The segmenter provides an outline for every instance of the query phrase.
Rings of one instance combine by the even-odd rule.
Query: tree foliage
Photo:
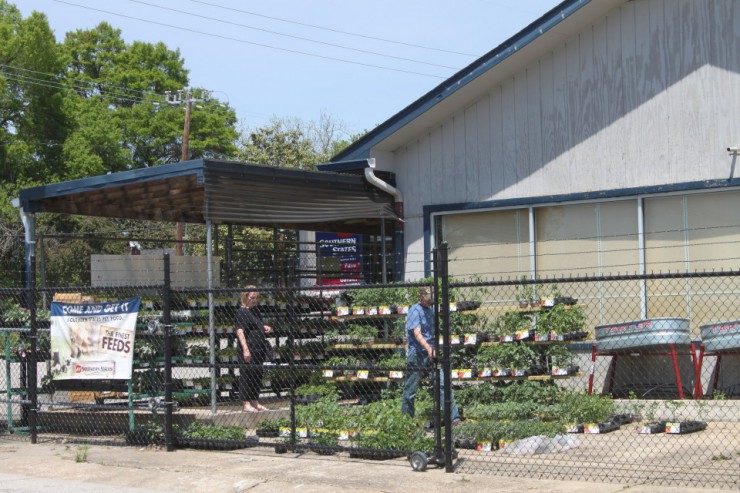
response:
[[[227,105],[207,97],[207,91],[189,86],[188,70],[179,51],[163,44],[124,40],[120,30],[104,22],[91,29],[81,29],[66,33],[63,42],[57,42],[44,14],[35,11],[25,19],[9,0],[0,0],[0,235],[7,236],[0,241],[0,269],[23,260],[22,241],[23,230],[18,212],[9,202],[27,187],[177,162],[181,159],[185,113],[184,100],[171,105],[165,99],[165,93],[191,94],[198,104],[191,107],[189,159],[221,158],[293,168],[312,169],[349,143],[342,124],[324,114],[318,122],[305,123],[299,120],[275,119],[267,125],[238,135],[236,113]],[[152,229],[150,225],[139,222],[124,225],[121,220],[105,218],[90,219],[44,215],[38,219],[37,233],[47,235],[50,248],[46,249],[47,282],[85,282],[88,273],[64,267],[65,258],[79,259],[109,250],[126,251],[121,246],[107,247],[92,241],[95,234],[120,235],[124,229]],[[73,232],[88,233],[84,241],[63,241],[53,236]],[[164,225],[162,236],[173,237],[174,225]],[[254,233],[245,237],[264,238],[262,234]],[[190,239],[198,239],[198,228]]]

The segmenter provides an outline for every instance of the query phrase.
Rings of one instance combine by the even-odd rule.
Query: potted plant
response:
[[[339,433],[328,431],[314,432],[311,435],[309,448],[314,452],[320,455],[334,455],[337,451],[337,442],[339,437]]]
[[[502,344],[497,347],[497,366],[501,368],[510,368],[512,376],[526,376],[526,372],[534,363],[536,358],[536,354],[532,348],[525,344],[521,343],[516,343],[512,344]]]
[[[185,446],[193,448],[198,448],[228,450],[243,448],[255,445],[245,438],[244,428],[237,426],[224,426],[208,424],[201,421],[194,421],[187,428],[183,429],[177,438],[177,442],[178,446]]]
[[[296,388],[296,400],[297,404],[309,404],[317,401],[321,398],[327,396],[337,397],[338,393],[335,382],[325,382],[323,383],[307,383]]]
[[[565,376],[574,374],[578,371],[578,367],[571,364],[573,356],[572,354],[565,345],[556,344],[547,348],[545,352],[545,356],[549,364],[549,374],[554,375]]]
[[[584,333],[584,329],[586,318],[582,305],[570,305],[560,304],[554,306],[539,313],[537,318],[536,325],[537,332],[544,334],[551,334],[551,340],[564,340],[566,334]],[[574,336],[569,338],[576,338]]]
[[[581,432],[586,431],[587,426],[591,428],[592,432],[601,433],[618,428],[619,425],[613,426],[608,423],[609,418],[615,414],[616,407],[610,396],[604,396],[590,395],[578,392],[564,392],[560,397],[558,405],[563,422],[568,424],[568,432]]]
[[[530,319],[522,313],[518,312],[507,312],[498,317],[494,322],[492,326],[492,330],[498,337],[501,342],[510,342],[515,340],[515,334],[520,331],[529,328],[531,324]]]
[[[258,437],[278,437],[280,428],[290,428],[290,418],[279,418],[277,419],[266,419],[259,422],[256,426],[256,433]]]

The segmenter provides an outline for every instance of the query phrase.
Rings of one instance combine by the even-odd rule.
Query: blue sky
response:
[[[212,90],[214,96],[232,105],[244,127],[255,128],[264,125],[273,117],[318,121],[322,112],[343,125],[348,134],[365,132],[386,120],[454,73],[504,41],[560,2],[553,0],[458,0],[452,3],[433,0],[274,0],[260,2],[231,0],[108,0],[12,0],[26,18],[33,10],[45,13],[59,41],[69,31],[92,28],[104,20],[121,31],[125,41],[163,42],[171,49],[179,49],[190,72],[191,85]]]

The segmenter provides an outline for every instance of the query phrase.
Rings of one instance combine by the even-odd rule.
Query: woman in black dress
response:
[[[240,369],[239,389],[243,402],[243,412],[256,412],[269,410],[258,401],[261,389],[263,372],[262,363],[268,359],[270,348],[265,335],[271,332],[272,328],[264,323],[253,308],[258,304],[259,293],[254,290],[256,286],[246,286],[240,297],[241,305],[236,315],[235,324],[235,330],[239,347],[239,358],[242,365]]]

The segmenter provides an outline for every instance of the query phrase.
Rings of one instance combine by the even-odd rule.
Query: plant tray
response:
[[[567,425],[566,428],[567,433],[584,433],[584,425],[582,424],[576,424],[574,425]]]
[[[476,450],[477,446],[475,439],[465,438],[456,438],[454,443],[456,448],[463,449],[472,450]]]
[[[349,458],[355,458],[373,460],[387,460],[405,457],[408,453],[400,451],[380,450],[349,450]]]
[[[704,430],[707,426],[707,423],[703,421],[683,421],[681,422],[667,422],[665,432],[668,434],[686,434]]]
[[[605,422],[603,423],[593,424],[588,424],[584,425],[584,434],[602,434],[611,432],[619,429],[620,425],[616,423],[612,422]]]
[[[302,405],[306,405],[311,404],[316,402],[320,399],[320,395],[315,394],[313,395],[300,395],[296,396],[296,404]]]
[[[330,447],[332,446],[327,446],[309,445],[309,450],[319,455],[326,456],[336,455],[337,451],[336,448]]]
[[[634,414],[617,414],[609,418],[611,422],[619,424],[620,426],[632,423],[637,421],[638,417]]]
[[[666,430],[666,422],[662,422],[652,423],[641,425],[637,427],[637,433],[642,434],[653,434],[664,433]]]
[[[255,447],[257,444],[257,439],[253,438],[249,438],[243,441],[239,440],[211,440],[205,439],[177,438],[177,446],[183,448],[211,450],[234,450]]]
[[[279,435],[279,431],[277,430],[262,430],[258,429],[255,434],[259,437],[269,438],[274,437],[278,437]]]

